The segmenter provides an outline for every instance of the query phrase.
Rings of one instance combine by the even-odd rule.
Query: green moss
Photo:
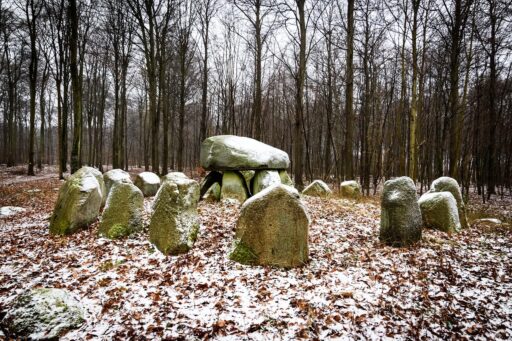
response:
[[[191,244],[193,245],[197,239],[199,233],[200,225],[198,224],[193,224],[195,225],[191,228],[188,239],[190,243]]]
[[[106,232],[105,237],[106,237],[110,239],[118,239],[129,235],[131,231],[130,230],[127,226],[120,224],[115,224]]]
[[[229,255],[229,259],[238,262],[242,264],[250,265],[255,264],[257,260],[257,256],[251,248],[243,242],[238,240],[233,243],[232,250]]]

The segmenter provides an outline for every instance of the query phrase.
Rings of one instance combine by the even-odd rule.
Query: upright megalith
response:
[[[100,189],[100,190],[102,197],[102,202],[101,206],[104,206],[106,202],[108,191],[107,193],[106,187],[104,181],[103,175],[98,169],[91,167],[87,166],[83,166],[85,167],[82,167],[74,173],[78,176],[82,176],[86,173],[92,174],[96,179],[98,182]]]
[[[237,170],[278,169],[287,169],[290,163],[289,158],[287,153],[281,150],[256,140],[250,138],[231,135],[220,135],[210,137],[202,142],[200,157],[201,165],[204,169],[211,170]]]
[[[241,173],[236,171],[224,171],[222,179],[221,200],[225,200],[229,201],[232,200],[236,201],[241,204],[249,197],[249,192],[247,188],[245,180]]]
[[[407,246],[413,244],[421,239],[422,218],[420,209],[417,201],[416,188],[414,183],[411,178],[407,177],[399,177],[401,178],[385,181],[381,202],[381,215],[380,232],[379,237],[381,241],[388,245],[395,246]]]
[[[175,174],[171,174],[166,176],[158,192],[153,205],[154,209],[149,227],[149,234],[150,242],[156,246],[163,254],[167,254],[174,255],[187,252],[192,247],[196,240],[200,225],[197,209],[197,205],[200,195],[199,184],[194,180]]]
[[[457,232],[461,226],[460,224],[456,200],[450,192],[436,192],[434,193],[426,193],[422,195],[418,201],[420,208],[424,225],[427,227],[450,233]]]
[[[294,188],[280,184],[266,188],[247,200],[242,207],[237,224],[235,240],[229,258],[242,264],[257,265],[268,265],[289,268],[303,265],[308,259],[308,233],[309,219],[304,206],[301,202],[299,194]]]
[[[279,170],[279,176],[282,184],[293,187],[294,185],[294,184],[287,171],[285,170]]]
[[[429,192],[450,192],[456,200],[457,204],[459,217],[462,228],[467,228],[468,226],[465,204],[462,195],[458,182],[454,179],[449,177],[441,177],[433,181],[431,188]]]
[[[134,182],[136,186],[140,189],[145,197],[154,196],[157,192],[159,190],[161,181],[158,175],[154,173],[150,172],[142,172],[136,176],[135,182]]]
[[[144,197],[140,189],[131,183],[119,182],[114,184],[108,197],[106,205],[101,218],[98,232],[100,235],[110,239],[116,239],[128,236],[143,229]]]
[[[53,288],[39,288],[24,292],[15,299],[7,311],[5,316],[0,323],[2,329],[6,332],[9,339],[32,340],[57,340],[65,334],[69,330],[78,328],[85,322],[84,315],[84,309],[78,300],[66,290]]]
[[[322,197],[327,197],[331,195],[332,193],[331,189],[329,187],[326,183],[321,180],[315,180],[302,191],[302,194],[309,196]]]
[[[251,190],[253,195],[258,193],[264,189],[273,185],[279,184],[281,183],[281,179],[278,172],[274,170],[258,170],[254,176],[251,182]]]
[[[361,186],[357,181],[353,180],[348,180],[350,181],[345,181],[341,183],[340,188],[341,196],[345,198],[355,199],[359,199],[362,195],[362,191]]]
[[[86,227],[95,221],[99,214],[103,199],[102,190],[103,179],[100,175],[101,185],[98,181],[98,178],[95,173],[90,171],[91,167],[83,167],[68,178],[60,190],[56,204],[52,215],[50,219],[50,233],[56,235],[66,235],[74,233],[81,228]]]
[[[105,185],[105,195],[107,199],[111,189],[114,184],[122,182],[128,183],[132,183],[129,173],[121,169],[113,169],[103,174],[103,178]]]

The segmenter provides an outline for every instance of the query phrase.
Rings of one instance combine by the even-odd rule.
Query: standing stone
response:
[[[96,179],[97,180],[100,187],[100,191],[102,196],[102,202],[101,206],[103,207],[105,205],[107,197],[107,192],[106,187],[104,181],[103,174],[97,169],[92,167],[84,166],[78,170],[74,173],[78,176],[82,176],[86,173],[89,173],[93,175]]]
[[[17,338],[33,340],[57,340],[69,330],[78,328],[85,322],[83,312],[83,308],[80,304],[70,293],[63,289],[47,288],[40,288],[28,291],[20,295],[15,299],[7,313],[1,322],[2,328],[7,332],[7,336],[13,339]]]
[[[294,184],[287,171],[285,170],[279,170],[279,174],[280,178],[282,184],[293,187],[294,185]]]
[[[145,197],[154,196],[157,192],[160,186],[161,181],[159,177],[155,173],[149,172],[142,172],[136,176],[135,184],[142,192]]]
[[[310,196],[321,197],[328,197],[332,192],[328,185],[324,182],[320,180],[315,180],[303,190],[302,194]]]
[[[274,170],[260,170],[256,172],[256,173],[252,181],[252,193],[253,195],[258,193],[264,189],[269,187],[273,185],[280,184],[281,180],[278,172]]]
[[[461,227],[459,220],[457,205],[456,200],[450,192],[440,192],[436,193],[426,193],[421,196],[418,202],[420,207],[424,224],[427,227],[450,233],[459,231]]]
[[[454,179],[449,177],[441,177],[435,180],[434,180],[431,186],[430,192],[450,192],[454,197],[457,203],[459,217],[462,228],[467,228],[468,226],[465,204],[462,195],[458,182]]]
[[[108,198],[108,195],[113,185],[121,182],[132,183],[129,173],[121,169],[113,169],[103,174],[103,178],[105,185],[106,194],[106,198]]]
[[[247,188],[250,189],[252,188],[251,184],[254,177],[256,173],[256,171],[252,170],[243,170],[239,172],[242,174],[243,178],[244,177]]]
[[[381,202],[381,214],[380,233],[379,237],[381,241],[388,245],[395,246],[407,246],[413,244],[421,239],[421,233],[422,221],[421,212],[417,200],[415,183],[408,177],[401,177],[396,179],[385,181]]]
[[[102,215],[99,227],[99,234],[110,239],[116,239],[128,236],[133,233],[142,230],[143,226],[143,222],[142,218],[144,210],[144,197],[140,189],[131,183],[121,182],[117,182],[112,188]]]
[[[361,186],[358,182],[353,180],[348,180],[350,181],[346,181],[342,182],[340,186],[341,196],[346,198],[357,199],[361,198],[362,194],[362,191]]]
[[[150,242],[156,246],[163,254],[169,254],[174,255],[188,252],[195,242],[200,227],[197,209],[197,205],[200,193],[199,185],[196,181],[176,175],[171,175],[165,179],[155,199],[154,209],[149,228],[149,234]]]
[[[242,204],[248,198],[249,194],[243,176],[239,172],[233,171],[224,171],[222,179],[221,200],[235,200]]]
[[[231,135],[220,135],[210,137],[204,140],[201,146],[200,158],[202,167],[207,170],[245,170],[268,169],[287,169],[290,164],[288,153],[256,140],[250,138]]]
[[[216,182],[208,189],[206,193],[203,197],[205,200],[214,201],[220,201],[221,195],[221,186]]]
[[[232,250],[229,255],[230,259],[243,264],[256,265],[268,265],[289,268],[303,265],[308,259],[308,232],[309,220],[305,208],[301,202],[299,194],[294,188],[280,184],[265,189],[246,201],[242,208],[237,224],[236,235]]]
[[[56,235],[66,235],[71,234],[81,228],[86,227],[90,224],[95,221],[99,214],[102,203],[102,191],[97,179],[92,172],[81,169],[70,176],[61,188],[58,197],[53,213],[50,219],[50,233]]]

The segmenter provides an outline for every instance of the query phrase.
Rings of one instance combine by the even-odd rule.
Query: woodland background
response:
[[[142,167],[164,175],[169,170],[197,169],[201,140],[214,134],[233,134],[253,137],[287,151],[292,157],[293,175],[299,189],[304,181],[320,177],[330,182],[358,177],[367,195],[375,191],[384,178],[407,174],[421,184],[421,190],[442,173],[458,179],[467,195],[472,185],[483,199],[512,190],[512,2],[500,0],[206,0],[202,1],[182,0],[0,0],[0,142],[0,162],[10,166],[28,163],[28,174],[33,174],[45,164],[58,164],[60,176],[87,163],[100,169]]]

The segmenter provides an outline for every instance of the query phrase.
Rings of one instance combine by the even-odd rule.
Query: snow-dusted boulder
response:
[[[5,207],[0,207],[0,217],[6,217],[14,215],[25,212],[26,210],[26,209],[22,207],[10,206],[3,206]]]
[[[50,219],[50,233],[57,235],[65,235],[73,233],[79,229],[87,226],[96,220],[99,214],[102,203],[102,188],[93,172],[90,172],[86,169],[91,167],[84,167],[69,177],[61,188],[58,197],[53,213]],[[101,182],[103,183],[103,179],[100,175]]]
[[[315,180],[302,191],[302,194],[310,196],[321,197],[327,197],[333,193],[327,184],[321,180]]]
[[[282,184],[289,186],[294,186],[294,184],[292,180],[286,170],[279,170],[279,174],[280,178]]]
[[[98,232],[100,235],[110,239],[116,239],[128,236],[133,233],[142,230],[143,226],[144,197],[140,189],[131,183],[123,182],[119,182],[114,184],[110,191],[105,208],[102,215]]]
[[[198,183],[191,179],[176,175],[166,177],[156,196],[154,204],[154,211],[152,215],[149,230],[149,236],[150,242],[156,246],[163,254],[169,254],[174,255],[188,252],[195,242],[200,226],[197,208],[200,192]]]
[[[256,173],[252,181],[252,193],[253,195],[258,193],[264,189],[273,185],[280,184],[281,180],[278,172],[274,170],[260,170],[256,172]]]
[[[245,170],[268,169],[285,169],[289,167],[290,163],[288,154],[281,150],[256,140],[250,138],[231,135],[221,135],[210,137],[204,140],[201,147],[200,159],[202,167],[208,170]]]
[[[354,180],[348,180],[350,181],[345,181],[341,183],[340,188],[341,196],[347,198],[355,199],[359,199],[361,197],[362,193],[361,185],[356,181]]]
[[[121,182],[132,183],[129,173],[121,169],[113,169],[103,174],[103,178],[105,185],[106,194],[106,198],[108,198],[108,195],[113,185]]]
[[[229,201],[234,200],[238,201],[241,204],[248,198],[249,194],[243,176],[239,172],[233,171],[225,171],[222,177],[221,200],[225,200]]]
[[[6,315],[1,322],[2,327],[7,333],[8,337],[14,339],[18,338],[22,339],[39,340],[57,340],[69,330],[78,328],[85,322],[84,317],[83,308],[77,299],[65,290],[52,288],[40,288],[28,291],[18,296],[9,308]]]
[[[289,268],[303,265],[308,259],[308,233],[309,219],[304,206],[301,202],[299,194],[294,188],[280,184],[266,188],[247,200],[242,207],[237,224],[235,240],[229,258],[242,264],[267,265]]]
[[[393,246],[406,246],[418,241],[421,239],[422,218],[420,209],[417,201],[416,188],[414,183],[411,178],[407,177],[399,177],[401,178],[385,181],[381,202],[381,218],[379,239],[384,243]]]
[[[456,200],[450,192],[440,192],[436,193],[426,193],[422,195],[418,201],[420,208],[424,225],[428,227],[450,233],[459,231],[461,227],[459,220],[457,205]]]
[[[95,177],[99,184],[102,197],[102,207],[105,205],[107,197],[107,192],[103,177],[103,174],[97,169],[92,167],[84,166],[75,172],[73,175],[79,176],[83,176],[85,173],[89,173],[93,175]]]
[[[161,181],[158,175],[152,172],[143,172],[137,175],[134,183],[142,192],[145,197],[154,196],[157,192],[159,190]]]
[[[434,180],[431,186],[430,192],[450,192],[454,197],[457,203],[459,217],[462,228],[467,228],[468,226],[465,204],[462,195],[458,182],[454,179],[449,177],[441,177],[435,180]]]

